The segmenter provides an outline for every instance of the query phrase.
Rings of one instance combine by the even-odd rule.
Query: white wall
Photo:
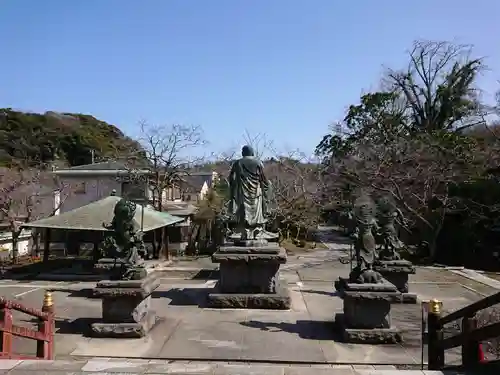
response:
[[[111,195],[112,191],[115,190],[118,196],[122,196],[122,182],[117,179],[115,175],[111,176],[100,175],[98,176],[80,176],[60,176],[61,181],[69,186],[71,193],[65,198],[61,198],[63,201],[60,206],[60,214],[86,205]],[[173,199],[175,195],[172,188],[168,188],[162,193],[162,202],[173,201],[181,201],[181,199]],[[78,192],[78,186],[83,183],[85,183],[85,193]],[[151,200],[153,197],[153,192],[150,188],[146,190]]]
[[[33,241],[32,240],[31,231],[27,230],[23,230],[20,235],[18,239],[17,247],[18,255],[23,255],[30,254],[32,246]],[[12,232],[0,232],[0,249],[7,249],[9,254],[12,254]]]
[[[79,176],[74,176],[76,177],[62,176],[60,177],[61,181],[69,185],[71,192],[69,196],[62,201],[60,213],[63,213],[86,205],[111,195],[112,191],[116,189],[116,193],[119,197],[121,194],[121,182],[117,180],[116,176]],[[85,183],[85,193],[78,192],[77,188],[81,183]]]
[[[205,181],[201,189],[200,188],[200,193],[198,194],[199,200],[203,200],[206,195],[207,194],[209,190],[209,186],[206,181]]]

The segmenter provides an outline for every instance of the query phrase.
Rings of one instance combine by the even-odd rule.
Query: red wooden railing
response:
[[[54,313],[50,311],[46,312],[39,310],[26,307],[17,302],[11,301],[0,296],[0,359],[35,359],[52,360],[54,356]],[[15,354],[12,352],[13,338],[15,336],[36,340],[37,344],[36,356]],[[35,330],[13,324],[13,311],[18,311],[39,319],[38,330]]]
[[[500,365],[500,359],[490,360],[485,359],[485,354],[483,350],[482,342],[487,340],[494,339],[500,336],[500,321],[478,328],[478,319],[476,313],[480,311],[494,306],[500,303],[500,292],[498,292],[462,308],[445,316],[441,316],[441,302],[434,300],[430,302],[431,307],[428,312],[428,364],[429,370],[477,370],[498,369]],[[461,347],[462,361],[462,365],[458,366],[446,366],[445,361],[445,350],[454,348]],[[451,337],[444,338],[444,325],[457,320],[461,320],[461,332]]]

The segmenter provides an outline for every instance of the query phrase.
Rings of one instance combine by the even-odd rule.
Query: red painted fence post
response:
[[[55,318],[52,296],[50,292],[46,290],[44,297],[42,308],[42,312],[46,313],[49,315],[47,320],[40,320],[39,325],[39,332],[43,333],[47,341],[37,341],[37,357],[43,359],[50,360],[54,360],[54,348]]]
[[[0,333],[0,352],[5,354],[9,356],[12,355],[12,334],[11,334],[13,323],[12,311],[10,307],[6,301],[2,301],[2,307],[0,311],[0,319],[3,323],[3,328]]]

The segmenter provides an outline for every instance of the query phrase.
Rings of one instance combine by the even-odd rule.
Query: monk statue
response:
[[[272,238],[277,236],[264,230],[264,226],[271,209],[270,205],[272,190],[272,186],[265,176],[263,163],[259,159],[255,157],[254,152],[251,146],[246,145],[242,149],[242,158],[234,162],[231,168],[229,177],[230,197],[228,212],[236,228],[234,234],[231,238],[238,239],[242,241]]]

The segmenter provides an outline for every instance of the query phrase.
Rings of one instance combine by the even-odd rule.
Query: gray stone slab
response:
[[[236,375],[234,374],[243,375],[284,375],[284,367],[279,365],[248,364],[219,364],[214,370],[214,375]]]
[[[216,313],[206,314],[205,321],[202,315],[193,316],[183,321],[169,337],[169,338],[155,355],[156,358],[185,359],[196,358],[194,359],[217,360],[240,360],[244,351],[249,349],[243,345],[243,336],[241,327],[238,321],[231,320],[230,314],[208,321],[208,317],[215,315]]]
[[[345,283],[345,291],[354,292],[397,292],[397,288],[393,284],[385,282],[386,283],[379,283],[375,284],[367,283],[362,284],[352,283]]]
[[[374,345],[383,344],[393,344],[400,343],[402,340],[401,330],[395,327],[379,328],[368,328],[364,329],[354,328],[350,328],[345,320],[345,314],[335,314],[335,322],[344,343],[365,344],[370,344]]]
[[[112,361],[103,359],[96,358],[88,361],[82,368],[83,372],[95,373],[99,373],[101,374],[105,373],[138,374],[142,374],[146,372],[149,367],[149,361],[145,360],[139,361],[130,360],[126,358],[121,359]]]
[[[270,244],[259,247],[254,247],[248,246],[250,247],[234,246],[221,246],[217,253],[223,253],[246,254],[252,254],[256,253],[259,254],[279,254],[282,249],[276,244]]]
[[[94,291],[94,296],[101,297],[109,296],[111,297],[122,294],[132,295],[133,294],[140,294],[145,297],[151,294],[160,284],[160,279],[153,273],[141,280],[119,280],[115,281],[111,280],[105,280],[98,282]]]
[[[415,293],[411,293],[407,292],[409,293],[401,293],[401,301],[399,302],[406,304],[417,304],[418,302],[418,297]]]
[[[84,360],[23,360],[15,367],[17,371],[21,370],[30,371],[47,371],[51,370],[55,371],[76,372],[81,371],[88,361]],[[0,363],[4,361],[2,360]]]
[[[92,337],[99,338],[140,338],[144,337],[159,323],[161,319],[157,317],[155,313],[149,310],[141,319],[139,322],[129,323],[94,323],[91,325]]]
[[[214,308],[233,308],[256,309],[289,310],[291,306],[291,300],[289,290],[285,287],[278,287],[275,293],[264,294],[258,293],[219,293],[216,291],[213,293],[209,293],[207,297],[207,307]]]
[[[244,326],[242,330],[243,336],[242,344],[245,349],[241,352],[241,358],[250,360],[254,358],[259,358],[264,361],[279,361],[310,362],[324,363],[326,359],[321,348],[320,342],[323,340],[331,339],[332,335],[327,329],[321,330],[328,327],[321,322],[313,322],[309,320],[294,320],[289,317],[284,317],[278,320],[274,319],[269,319],[262,316],[260,317],[251,317],[243,323],[240,323]]]
[[[413,275],[415,272],[415,268],[413,264],[410,261],[406,260],[380,260],[375,263],[374,268],[376,267],[380,269],[385,268],[392,268],[390,267],[400,268],[411,269]]]
[[[218,252],[212,255],[212,260],[214,263],[229,262],[275,262],[280,264],[284,264],[287,260],[287,255],[285,250],[281,249],[278,253],[256,253],[258,252],[250,253],[226,253]]]

